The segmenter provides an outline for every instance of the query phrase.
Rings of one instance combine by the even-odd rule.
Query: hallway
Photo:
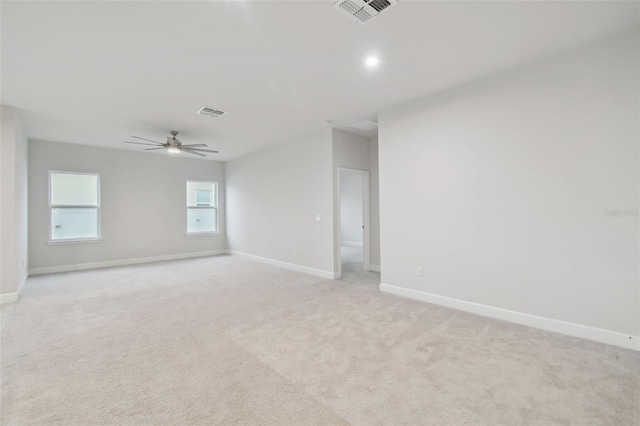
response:
[[[341,280],[355,282],[365,283],[369,282],[376,285],[380,284],[380,274],[375,272],[367,271],[363,271],[363,247],[360,247],[341,244],[341,260],[342,276]]]

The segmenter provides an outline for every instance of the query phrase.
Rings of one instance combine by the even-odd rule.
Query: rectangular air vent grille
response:
[[[334,8],[338,9],[349,16],[357,22],[363,25],[373,19],[380,13],[386,9],[397,4],[397,0],[340,0],[334,4]]]
[[[220,117],[225,114],[225,113],[226,112],[207,107],[202,107],[198,112],[198,114],[216,118]]]
[[[356,128],[362,130],[370,130],[377,129],[378,125],[378,123],[374,121],[370,120],[366,120],[361,122],[355,123],[350,125],[350,127]]]
[[[373,8],[379,13],[383,10],[392,5],[391,4],[390,2],[386,0],[370,0],[369,5]]]

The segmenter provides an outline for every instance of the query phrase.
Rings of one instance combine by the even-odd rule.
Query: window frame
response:
[[[101,224],[101,178],[99,173],[69,171],[53,170],[49,170],[48,177],[48,195],[49,217],[49,229],[48,244],[52,245],[101,242],[102,241]],[[95,176],[97,179],[97,205],[52,205],[52,174],[83,175]],[[67,208],[96,208],[97,232],[97,237],[75,238],[62,238],[53,239],[53,209],[64,209]]]
[[[185,185],[185,195],[186,207],[185,216],[186,236],[197,236],[216,235],[220,233],[219,228],[219,221],[218,196],[219,192],[218,181],[211,181],[187,179]],[[189,231],[189,223],[188,216],[190,210],[201,210],[203,209],[213,209],[215,212],[215,223],[214,221],[215,231]],[[193,205],[195,206],[189,206],[189,183],[205,183],[213,185],[212,196],[211,200],[212,204],[211,205],[203,206]],[[194,204],[197,204],[197,201],[194,190]]]

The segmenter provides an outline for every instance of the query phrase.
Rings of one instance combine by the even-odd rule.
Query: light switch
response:
[[[321,221],[321,215],[316,215],[316,221],[319,222]]]

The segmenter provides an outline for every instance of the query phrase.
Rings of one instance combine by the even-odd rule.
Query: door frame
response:
[[[338,265],[338,278],[342,277],[342,259],[341,255],[342,250],[341,219],[341,172],[359,174],[362,178],[363,189],[362,193],[363,213],[363,271],[371,271],[370,229],[370,172],[365,170],[341,167],[336,167],[337,179],[337,235]]]

